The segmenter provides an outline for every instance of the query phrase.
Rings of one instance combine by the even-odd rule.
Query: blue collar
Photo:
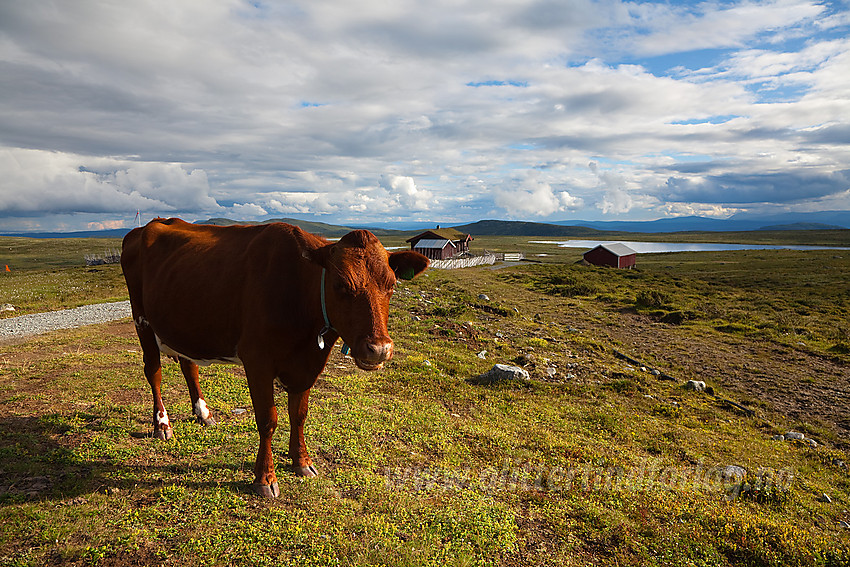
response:
[[[325,345],[324,340],[324,335],[333,330],[337,335],[341,335],[331,324],[327,312],[325,296],[325,281],[326,269],[323,267],[322,272],[320,285],[321,299],[321,306],[324,325],[318,336],[318,344],[320,349],[323,350]],[[349,346],[344,341],[342,348],[343,355],[349,354],[350,350]]]
[[[325,281],[326,269],[323,267],[322,272],[320,287],[321,293],[321,305],[322,313],[324,321],[324,326],[319,334],[320,337],[332,330],[336,331],[331,325],[328,318],[326,306],[325,295]]]

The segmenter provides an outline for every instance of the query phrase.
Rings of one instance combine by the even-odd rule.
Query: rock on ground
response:
[[[516,366],[510,366],[502,364],[495,364],[489,371],[471,379],[470,382],[481,385],[491,384],[504,381],[516,380],[527,381],[531,378],[529,374],[526,370]]]

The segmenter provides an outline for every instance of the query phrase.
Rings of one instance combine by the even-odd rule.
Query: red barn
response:
[[[618,268],[625,268],[630,269],[634,267],[636,263],[636,252],[624,244],[618,243],[606,243],[595,247],[584,254],[583,257],[585,261],[591,264],[599,266],[608,266]]]

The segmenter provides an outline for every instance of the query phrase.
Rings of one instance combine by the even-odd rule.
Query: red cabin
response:
[[[618,243],[600,244],[583,255],[584,260],[592,265],[631,269],[636,266],[636,252],[624,244]]]

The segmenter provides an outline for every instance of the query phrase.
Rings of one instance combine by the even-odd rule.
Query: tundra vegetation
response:
[[[337,348],[313,392],[306,436],[321,476],[305,482],[279,469],[281,497],[270,502],[249,493],[257,436],[243,369],[227,365],[202,368],[202,383],[218,426],[195,425],[185,385],[176,364],[165,363],[163,391],[176,435],[167,444],[150,438],[149,389],[142,374],[141,355],[130,319],[0,344],[0,565],[425,565],[847,565],[850,561],[850,480],[847,467],[850,442],[850,335],[850,251],[761,251],[639,255],[637,271],[622,271],[576,265],[581,252],[527,244],[527,238],[480,238],[473,244],[493,250],[522,250],[541,264],[428,272],[417,280],[397,284],[389,328],[396,343],[396,357],[379,373],[360,372]],[[0,301],[30,312],[126,298],[118,266],[81,267],[83,255],[112,246],[111,242],[0,240],[13,271],[0,278]],[[471,380],[499,363],[524,367],[531,379],[480,385]],[[275,440],[279,463],[286,460],[285,416]],[[685,390],[687,380],[705,381],[709,392]],[[801,432],[803,440],[775,440],[789,431]]]

